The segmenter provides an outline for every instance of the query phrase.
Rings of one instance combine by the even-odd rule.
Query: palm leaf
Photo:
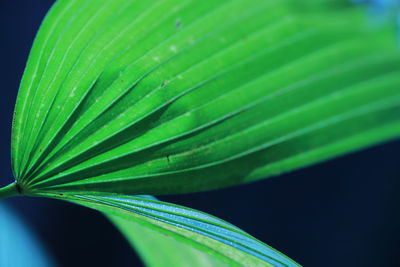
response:
[[[185,266],[189,263],[194,266],[299,266],[295,262],[236,227],[224,221],[210,215],[188,208],[160,201],[149,196],[75,195],[60,196],[47,193],[43,196],[62,199],[101,211],[106,213],[114,223],[118,226],[135,248],[141,253],[147,266]]]
[[[23,191],[28,194],[53,191],[76,192],[90,191],[135,194],[156,194],[179,193],[212,189],[260,179],[301,167],[399,136],[399,105],[400,101],[398,64],[400,57],[388,31],[370,32],[364,27],[357,9],[335,9],[318,14],[308,8],[298,8],[289,1],[239,0],[199,1],[157,1],[105,0],[94,6],[93,1],[60,0],[53,7],[43,24],[33,47],[22,83],[16,109],[12,148],[14,172]]]
[[[315,1],[302,5],[295,1],[266,0],[211,0],[201,1],[179,0],[162,1],[106,0],[58,0],[46,17],[34,43],[22,81],[15,111],[12,140],[12,162],[17,184],[9,187],[2,194],[17,191],[29,195],[54,197],[70,201],[106,212],[145,256],[148,264],[157,266],[166,258],[149,258],[149,242],[153,240],[178,247],[183,255],[174,250],[171,265],[191,260],[216,265],[255,265],[291,266],[295,263],[233,226],[203,213],[151,199],[114,194],[163,194],[201,191],[254,181],[306,166],[368,146],[400,136],[399,49],[395,46],[391,30],[372,31],[365,26],[361,10],[331,1]]]

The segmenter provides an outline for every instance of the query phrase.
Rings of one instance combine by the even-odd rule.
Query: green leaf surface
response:
[[[12,150],[14,173],[24,193],[33,195],[48,192],[151,194],[183,193],[213,189],[258,180],[312,164],[400,136],[400,53],[389,30],[374,31],[365,26],[361,9],[327,5],[318,12],[308,4],[300,7],[297,1],[259,0],[212,0],[198,1],[180,0],[160,1],[108,0],[97,1],[59,0],[48,14],[36,38],[21,85],[14,122]]]
[[[45,194],[45,196],[66,200],[104,212],[120,229],[142,256],[147,266],[185,266],[189,264],[194,267],[215,266],[300,266],[295,262],[236,227],[222,220],[207,214],[188,208],[160,201],[148,196],[125,196],[89,195],[64,195],[64,196]]]

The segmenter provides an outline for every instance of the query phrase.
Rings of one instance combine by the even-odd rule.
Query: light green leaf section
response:
[[[153,229],[116,216],[108,216],[121,231],[135,249],[136,251],[147,266],[184,266],[189,263],[194,266],[211,266],[226,265],[224,261],[219,261],[217,258],[207,254],[203,251],[198,250],[192,246],[176,240],[173,236],[163,233],[161,233]]]
[[[127,238],[130,243],[135,247],[143,258],[147,266],[191,266],[195,267],[218,266],[300,266],[295,262],[234,226],[222,220],[207,214],[188,208],[160,201],[149,196],[97,195],[61,195],[43,194],[46,196],[66,200],[104,212],[117,225]]]
[[[102,192],[128,194],[163,194],[201,191],[254,181],[306,166],[368,146],[399,137],[400,133],[400,52],[394,41],[393,33],[386,29],[372,30],[365,25],[363,10],[339,5],[320,5],[324,1],[316,1],[321,8],[319,12],[309,4],[302,6],[296,1],[266,0],[212,0],[196,1],[182,0],[156,1],[114,0],[58,0],[46,18],[36,39],[22,82],[16,108],[12,148],[14,172],[24,193],[33,195],[45,192]]]

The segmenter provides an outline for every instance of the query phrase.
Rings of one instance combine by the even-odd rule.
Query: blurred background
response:
[[[305,266],[400,266],[400,249],[398,244],[400,240],[400,166],[399,161],[400,141],[394,141],[340,158],[278,177],[247,185],[217,191],[177,196],[159,197],[164,200],[204,211],[228,221],[289,256]],[[142,266],[141,262],[118,231],[99,213],[85,208],[53,200],[30,198],[16,198],[1,201],[14,209],[41,241],[46,250],[51,254],[58,266]],[[0,185],[4,186],[12,181],[10,162],[10,137],[12,116],[19,83],[34,36],[46,12],[54,1],[50,0],[33,1],[29,0],[10,1],[0,0],[0,51],[1,55],[0,70],[1,87],[0,104]],[[19,251],[19,255],[23,257],[25,251]]]

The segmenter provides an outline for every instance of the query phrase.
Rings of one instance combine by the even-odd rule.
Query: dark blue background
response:
[[[400,232],[399,159],[400,141],[395,141],[279,177],[252,184],[217,191],[179,196],[160,197],[161,199],[205,211],[224,219],[240,227],[261,240],[290,256],[305,266],[400,266]],[[141,266],[140,262],[125,240],[111,224],[98,213],[84,208],[52,200],[29,198],[17,198],[5,200],[16,208],[29,225],[41,238],[47,248],[61,266]],[[42,18],[53,1],[49,0],[30,0],[8,1],[0,0],[0,51],[1,55],[0,72],[1,77],[0,166],[0,184],[4,185],[12,181],[9,152],[10,128],[15,100],[19,82],[31,44]]]

